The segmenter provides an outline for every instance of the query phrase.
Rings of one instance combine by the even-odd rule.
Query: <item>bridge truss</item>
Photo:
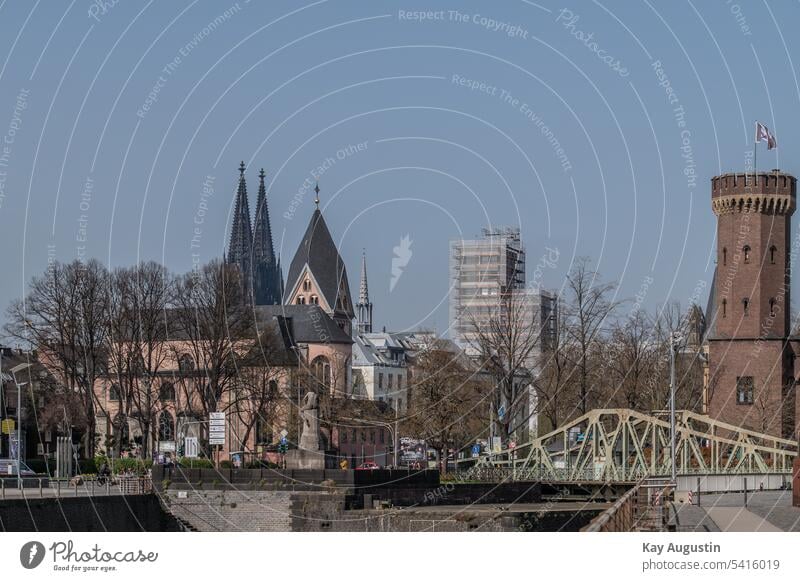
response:
[[[671,474],[670,429],[668,414],[659,412],[649,415],[629,409],[596,409],[526,444],[473,460],[466,474],[467,478],[483,480],[506,480],[601,481],[606,482],[637,481],[646,477],[663,477]],[[745,429],[688,411],[678,411],[676,415],[676,465],[678,475],[790,473],[793,461],[799,452],[797,442]]]

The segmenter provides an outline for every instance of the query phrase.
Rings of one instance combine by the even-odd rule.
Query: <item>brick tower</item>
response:
[[[793,176],[777,171],[757,174],[729,173],[712,178],[712,207],[717,219],[717,266],[715,275],[713,305],[713,328],[709,337],[709,413],[711,417],[739,426],[780,436],[791,436],[795,429],[794,356],[790,339],[790,220],[796,206],[796,180]]]

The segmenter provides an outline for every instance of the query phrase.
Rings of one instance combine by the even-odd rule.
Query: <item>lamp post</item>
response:
[[[22,371],[30,367],[31,363],[22,363],[12,368],[11,372],[17,391],[17,445],[16,462],[17,480],[18,488],[22,489],[21,471],[22,437],[21,405],[22,401],[21,394],[22,386],[27,385],[27,381],[21,384],[17,381],[16,374],[17,372]]]
[[[677,350],[683,338],[680,333],[674,332],[670,338],[670,434],[671,475],[672,484],[676,483],[676,431],[675,408],[676,382],[675,381],[675,363]]]

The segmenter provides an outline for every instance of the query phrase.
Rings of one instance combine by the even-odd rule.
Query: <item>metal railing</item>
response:
[[[23,486],[18,488],[16,479],[8,482],[4,478],[0,478],[0,500],[26,498],[64,498],[88,496],[92,497],[101,496],[149,494],[153,491],[152,482],[149,475],[143,476],[120,476],[114,480],[108,479],[102,482],[95,479],[66,480],[47,477],[25,477]]]
[[[674,490],[674,485],[661,479],[643,479],[622,496],[609,508],[593,519],[590,524],[583,528],[581,532],[620,532],[643,531],[659,532],[665,530],[665,512],[664,507]]]
[[[672,471],[671,424],[656,415],[648,415],[631,409],[595,409],[553,431],[515,448],[485,455],[477,459],[462,459],[458,463],[466,479],[482,480],[499,478],[516,480],[634,482],[644,478],[670,476]],[[797,442],[735,426],[688,411],[680,411],[677,415],[674,467],[680,475],[745,474],[789,474],[798,451]]]

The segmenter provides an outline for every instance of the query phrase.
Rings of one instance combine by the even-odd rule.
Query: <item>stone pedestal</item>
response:
[[[305,469],[322,470],[326,468],[325,455],[324,451],[313,451],[302,449],[297,449],[293,450],[289,450],[286,455],[286,469]]]
[[[796,507],[800,507],[800,455],[795,459],[793,467],[792,487],[793,491],[793,505]]]

